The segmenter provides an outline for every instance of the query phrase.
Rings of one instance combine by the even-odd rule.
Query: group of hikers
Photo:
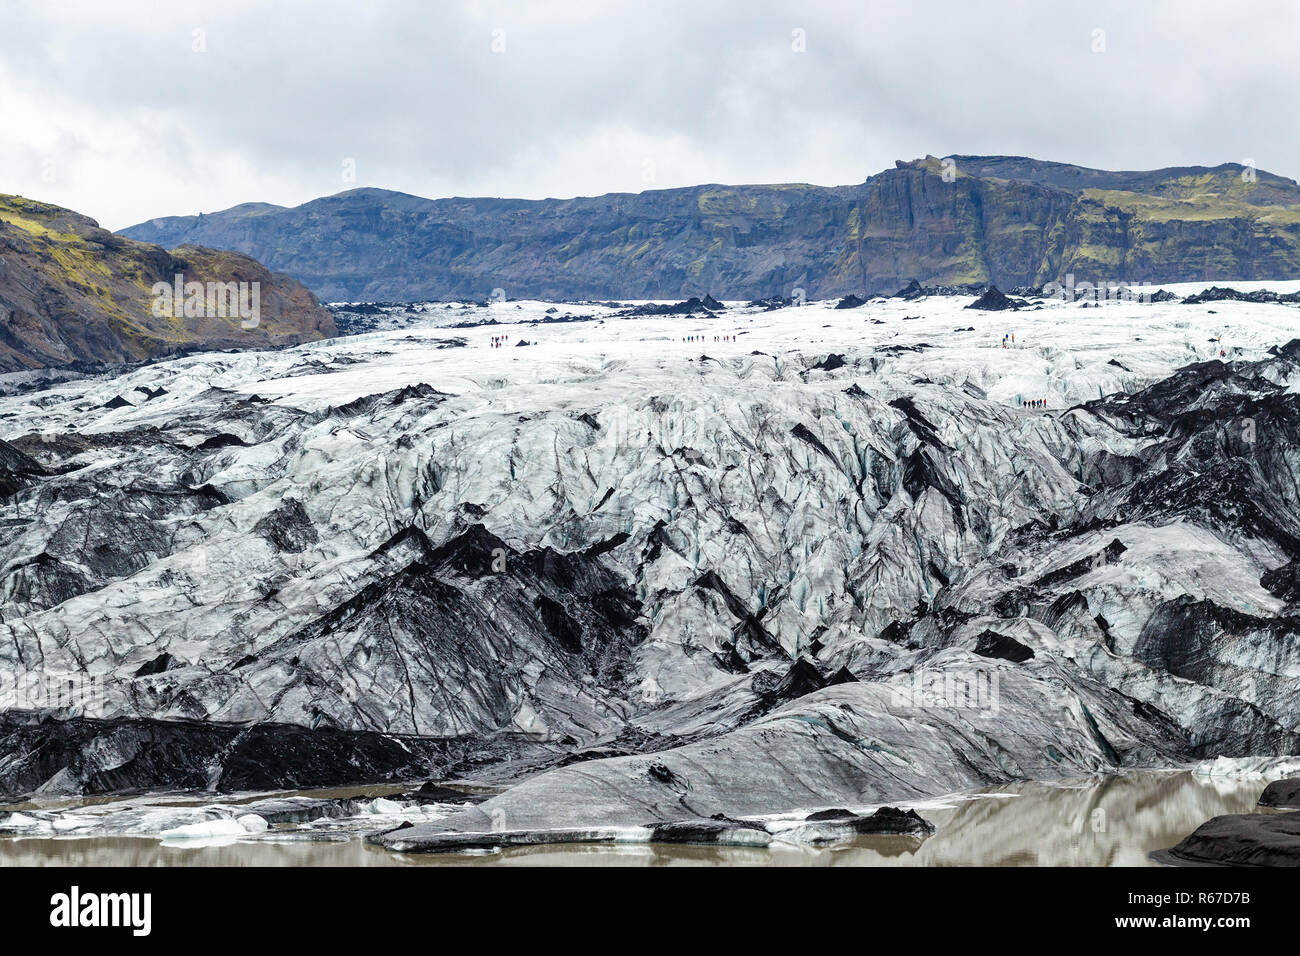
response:
[[[495,348],[501,348],[507,344],[509,336],[504,334],[491,336],[490,347]],[[712,341],[716,343],[737,341],[735,334],[721,334],[712,336]],[[697,343],[706,341],[707,336],[695,334],[681,337],[683,342]]]
[[[1014,344],[1015,340],[1015,336],[1013,332],[1009,332],[1004,334],[1002,342],[1002,347],[1007,348]]]
[[[1036,409],[1040,409],[1047,408],[1047,403],[1045,399],[1030,399],[1026,400],[1018,398],[1018,402],[1024,407]]]

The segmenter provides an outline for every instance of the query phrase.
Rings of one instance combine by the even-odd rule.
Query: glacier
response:
[[[0,396],[0,671],[0,793],[11,797],[179,788],[225,792],[420,778],[482,780],[505,788],[490,800],[391,834],[407,848],[425,832],[603,828],[915,800],[1015,780],[1048,780],[1234,758],[1270,761],[1300,752],[1300,310],[1281,304],[1032,301],[1030,309],[990,313],[966,309],[968,296],[777,307],[737,303],[689,316],[629,315],[615,306],[512,302],[434,310],[380,331],[272,351],[198,354]]]

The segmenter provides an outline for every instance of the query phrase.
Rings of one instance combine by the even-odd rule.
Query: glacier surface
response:
[[[692,316],[621,317],[613,307],[506,302],[463,309],[421,323],[279,351],[200,354],[0,398],[0,669],[0,793],[60,794],[145,788],[264,789],[422,776],[520,782],[489,802],[422,827],[600,827],[912,799],[997,783],[1300,753],[1300,310],[1248,302],[1063,304],[995,314],[965,309],[965,296],[914,300],[877,299],[857,308],[740,306]]]

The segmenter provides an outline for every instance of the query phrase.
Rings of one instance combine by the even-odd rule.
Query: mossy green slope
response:
[[[307,289],[287,276],[275,275],[247,255],[189,246],[170,253],[156,245],[134,241],[101,229],[93,220],[60,207],[17,196],[0,194],[0,372],[84,362],[129,362],[161,356],[191,347],[246,348],[312,340],[336,333],[331,316]],[[223,317],[154,315],[152,287],[159,282],[171,283],[178,273],[188,282],[259,282],[260,314],[257,328],[245,329],[238,315]]]

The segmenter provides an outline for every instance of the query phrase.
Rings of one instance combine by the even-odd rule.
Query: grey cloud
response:
[[[0,189],[73,206],[116,228],[154,216],[208,211],[251,200],[293,204],[356,185],[376,185],[424,195],[556,196],[642,189],[648,160],[658,187],[722,181],[857,182],[894,161],[930,153],[1014,153],[1113,168],[1255,160],[1263,168],[1294,176],[1299,135],[1288,120],[1300,89],[1300,67],[1288,47],[1300,22],[1300,10],[1285,2],[1201,3],[885,2],[694,2],[260,3],[32,3],[6,7],[0,26]],[[344,159],[356,160],[357,182],[342,180]],[[806,31],[806,53],[791,49],[795,29]],[[493,30],[504,30],[505,53],[492,53]],[[1092,52],[1096,29],[1105,30],[1105,53]],[[53,184],[40,174],[50,160],[61,173]],[[195,29],[203,31],[206,53],[193,52]]]

